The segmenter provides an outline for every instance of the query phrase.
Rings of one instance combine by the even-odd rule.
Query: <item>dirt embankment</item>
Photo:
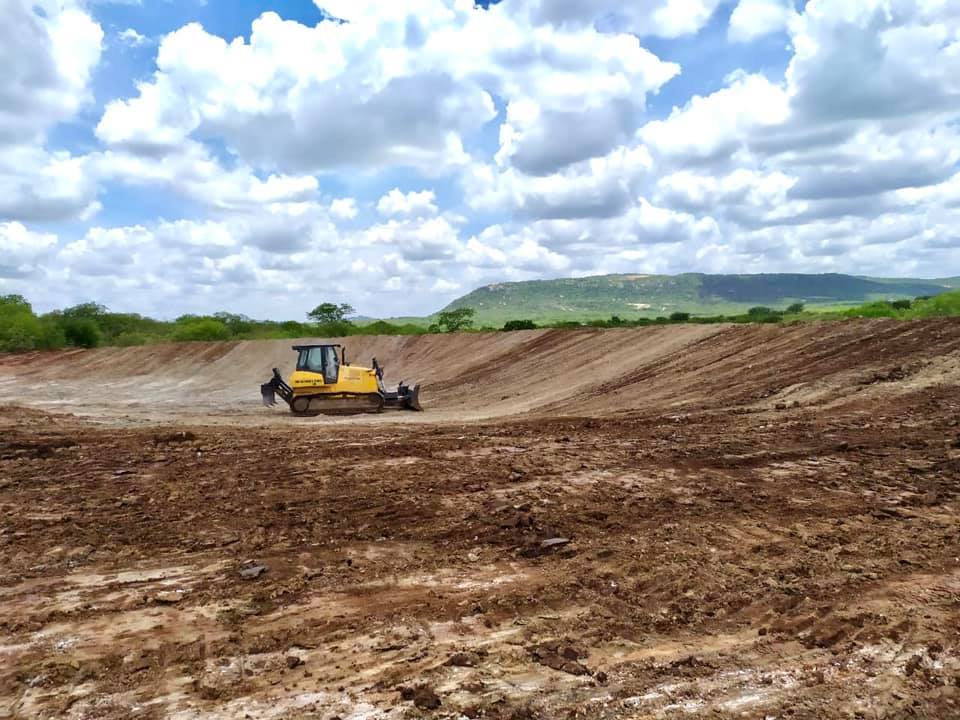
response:
[[[909,322],[878,320],[799,324],[787,327],[760,325],[737,326],[681,325],[623,330],[544,331],[399,337],[356,337],[338,340],[348,347],[348,359],[366,365],[374,355],[387,367],[387,382],[424,382],[423,399],[431,411],[429,416],[406,416],[403,420],[421,422],[488,419],[512,415],[598,415],[672,408],[727,407],[759,403],[774,407],[777,403],[830,404],[874,395],[873,380],[893,382],[883,393],[960,381],[960,322],[953,320]],[[41,408],[65,410],[113,421],[174,418],[223,423],[284,422],[284,412],[260,407],[259,387],[276,367],[289,374],[294,361],[293,341],[181,344],[119,349],[0,356],[0,399]]]
[[[318,718],[322,719],[479,718],[947,718],[960,716],[960,323],[843,323],[789,327],[682,327],[630,331],[372,339],[350,344],[408,374],[417,362],[432,390],[432,412],[360,420],[298,419],[227,399],[230,392],[255,390],[263,369],[289,357],[289,343],[202,345],[2,358],[0,376],[35,389],[26,395],[0,383],[0,394],[20,402],[0,409],[0,718]],[[477,421],[478,403],[497,417]],[[180,395],[194,400],[177,416]]]

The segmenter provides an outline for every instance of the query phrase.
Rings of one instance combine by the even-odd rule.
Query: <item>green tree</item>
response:
[[[326,325],[344,322],[349,316],[354,314],[355,310],[351,305],[347,304],[322,303],[307,313],[307,317],[322,325]]]
[[[459,309],[444,311],[438,314],[437,321],[430,329],[431,332],[441,332],[452,333],[468,329],[473,327],[475,311],[473,308],[457,308]]]
[[[92,317],[75,316],[73,317],[64,317],[60,322],[67,344],[75,347],[92,348],[98,347],[103,339],[103,335],[96,321]]]
[[[537,328],[536,323],[531,320],[512,320],[505,323],[503,327],[503,331],[509,331],[532,330]]]
[[[40,322],[34,314],[31,306],[21,295],[5,295],[0,297],[0,351],[24,351],[36,349],[41,333]]]
[[[231,335],[230,329],[221,321],[211,318],[202,318],[178,323],[173,335],[174,341],[217,341],[230,339]]]
[[[226,312],[217,312],[212,317],[225,324],[233,335],[241,335],[252,331],[254,324],[253,320],[245,315]]]
[[[794,303],[787,307],[786,312],[790,314],[798,314],[804,312],[805,307],[804,303]]]
[[[14,294],[0,296],[0,319],[2,319],[16,313],[32,313],[32,308],[29,302],[23,296]]]
[[[93,302],[87,302],[64,309],[60,314],[65,318],[75,319],[88,319],[97,320],[108,313],[108,308],[101,304]]]
[[[690,313],[682,312],[673,312],[669,317],[669,321],[675,323],[682,323],[686,322],[690,320]]]

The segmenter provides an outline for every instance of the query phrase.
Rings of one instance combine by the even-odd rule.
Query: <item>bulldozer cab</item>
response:
[[[340,345],[313,345],[309,346],[294,346],[294,350],[299,352],[296,369],[300,371],[323,374],[325,384],[337,384],[339,377],[340,361],[337,350]]]

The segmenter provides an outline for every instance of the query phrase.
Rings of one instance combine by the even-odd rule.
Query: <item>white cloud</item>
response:
[[[786,73],[795,115],[809,122],[855,122],[873,119],[902,125],[903,119],[918,113],[956,111],[960,97],[960,6],[945,0],[865,0],[850,4],[842,0],[819,0],[810,4],[790,27],[795,54]]]
[[[723,0],[647,0],[643,2],[627,3],[610,0],[505,0],[505,5],[514,11],[527,11],[536,22],[549,22],[559,26],[575,23],[589,25],[599,22],[608,27],[620,28],[642,36],[657,35],[670,38],[694,34],[705,26]]]
[[[355,198],[337,198],[332,201],[329,208],[330,214],[336,219],[345,221],[352,220],[357,217],[359,211]]]
[[[149,155],[168,152],[194,133],[222,135],[247,163],[296,171],[356,166],[409,165],[431,175],[467,163],[462,139],[495,117],[494,94],[513,102],[536,102],[546,122],[584,130],[587,120],[609,114],[604,105],[616,99],[623,107],[607,121],[616,125],[621,136],[633,129],[647,92],[655,91],[678,72],[678,66],[660,61],[630,35],[601,33],[591,28],[534,27],[497,5],[485,11],[466,2],[421,1],[390,6],[357,3],[324,5],[335,16],[344,11],[351,21],[343,24],[324,22],[311,29],[268,12],[254,21],[249,44],[238,38],[229,44],[193,23],[170,34],[161,41],[154,80],[140,85],[137,97],[110,102],[96,130],[106,143]],[[529,125],[515,129],[514,146],[543,146],[543,133]],[[608,150],[615,137],[597,150],[597,139],[567,146],[585,145],[572,161]],[[528,150],[543,158],[536,162],[556,164],[548,147]]]
[[[443,260],[452,258],[461,246],[457,229],[444,217],[421,218],[405,220],[390,220],[385,223],[374,225],[361,232],[354,240],[355,245],[380,245],[397,249],[404,260],[421,262]]]
[[[9,147],[0,152],[0,217],[28,221],[56,221],[91,217],[100,207],[96,199],[97,185],[91,173],[87,158],[74,156],[64,151],[48,152],[37,145],[25,144]]]
[[[128,28],[117,34],[119,40],[124,44],[131,47],[140,47],[150,42],[149,38],[141,34],[133,28]]]
[[[57,243],[57,238],[54,234],[32,232],[19,222],[0,223],[0,279],[18,278],[27,277],[36,271],[39,263]]]
[[[136,185],[159,185],[218,211],[246,211],[258,205],[311,202],[316,199],[319,187],[317,179],[310,175],[269,174],[262,180],[250,166],[239,164],[227,171],[204,145],[187,139],[174,150],[159,157],[143,156],[123,149],[88,155],[87,162],[94,177],[103,180],[119,180]]]
[[[542,245],[537,232],[529,228],[511,232],[498,224],[487,228],[478,235],[469,239],[459,255],[459,261],[469,266],[483,269],[496,275],[509,275],[520,272],[529,277],[550,273],[562,272],[570,268],[572,263],[569,258]]]
[[[13,0],[4,7],[4,18],[0,26],[0,137],[0,218],[27,221],[49,221],[88,217],[97,211],[96,185],[87,174],[84,160],[65,151],[48,151],[45,147],[48,133],[57,123],[71,119],[91,100],[89,81],[100,57],[103,34],[99,25],[74,2],[49,0],[33,3],[22,0]]]
[[[141,84],[137,98],[110,103],[96,130],[103,141],[140,152],[161,153],[170,151],[195,131],[223,135],[247,162],[298,171],[352,165],[408,164],[428,168],[462,163],[461,132],[477,127],[493,116],[492,99],[478,87],[459,83],[441,68],[413,68],[412,56],[405,58],[402,44],[392,52],[381,46],[392,38],[373,34],[377,26],[323,23],[311,29],[268,12],[254,22],[249,45],[239,38],[230,44],[193,23],[163,38],[157,56],[158,71],[152,82]]]
[[[389,217],[418,217],[434,215],[438,212],[435,195],[432,190],[404,193],[395,188],[380,198],[377,205],[377,209],[380,214]]]
[[[99,59],[102,31],[80,4],[66,0],[41,0],[42,13],[17,0],[0,32],[0,115],[0,208],[3,288],[24,287],[44,269],[65,302],[80,301],[91,277],[106,303],[143,302],[159,314],[226,308],[279,317],[301,316],[294,300],[322,285],[328,294],[372,314],[427,312],[455,293],[489,282],[602,272],[755,271],[848,271],[885,274],[960,274],[960,4],[943,0],[811,0],[800,10],[781,0],[738,0],[725,38],[711,29],[704,43],[744,42],[784,30],[790,39],[781,56],[753,56],[754,46],[704,50],[745,58],[749,68],[720,77],[700,64],[685,69],[686,83],[674,81],[682,68],[646,50],[647,37],[693,36],[715,17],[719,0],[665,0],[628,4],[606,0],[505,0],[484,11],[469,0],[331,0],[320,5],[349,21],[307,27],[268,13],[256,20],[248,36],[227,41],[194,24],[174,30],[156,45],[156,69],[130,96],[107,102],[96,126],[97,146],[47,145],[59,122],[87,123],[92,73]],[[156,194],[163,215],[112,221],[117,184]],[[647,100],[665,87],[678,99],[672,112],[650,117]],[[687,41],[656,40],[665,57],[685,58]],[[697,96],[677,95],[691,85],[714,89]],[[118,37],[137,44],[145,38],[132,28]],[[63,249],[45,229],[59,221]]]
[[[796,14],[793,8],[792,0],[740,0],[730,17],[729,36],[732,41],[739,42],[749,42],[765,35],[785,30]]]
[[[727,158],[747,141],[751,134],[763,127],[777,126],[785,122],[789,115],[788,97],[784,89],[761,75],[736,74],[728,86],[706,97],[695,96],[682,108],[675,108],[666,120],[649,122],[640,132],[640,137],[656,152],[678,162],[704,162]]]
[[[70,2],[13,0],[5,6],[4,19],[0,26],[0,65],[3,69],[3,77],[0,83],[0,147],[7,144],[42,141],[45,131],[57,122],[72,117],[89,98],[88,83],[93,69],[99,60],[103,35],[102,29],[90,16]]]
[[[623,214],[636,200],[639,184],[652,168],[652,159],[646,148],[621,146],[603,157],[594,158],[569,166],[561,172],[543,176],[529,176],[510,167],[503,170],[491,165],[473,165],[465,170],[462,180],[468,203],[476,209],[491,211],[508,211],[519,216],[536,219],[545,218],[609,217]]]

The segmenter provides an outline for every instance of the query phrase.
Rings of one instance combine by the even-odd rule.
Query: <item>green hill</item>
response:
[[[807,275],[803,274],[717,275],[691,273],[673,276],[632,274],[494,284],[479,288],[451,303],[446,309],[470,307],[476,310],[476,324],[498,326],[511,319],[530,319],[538,322],[608,318],[614,315],[627,319],[668,315],[674,312],[687,312],[696,315],[736,314],[758,305],[780,309],[800,301],[812,309],[853,305],[874,300],[891,300],[938,294],[960,286],[960,278],[935,279],[875,278],[836,274]]]

